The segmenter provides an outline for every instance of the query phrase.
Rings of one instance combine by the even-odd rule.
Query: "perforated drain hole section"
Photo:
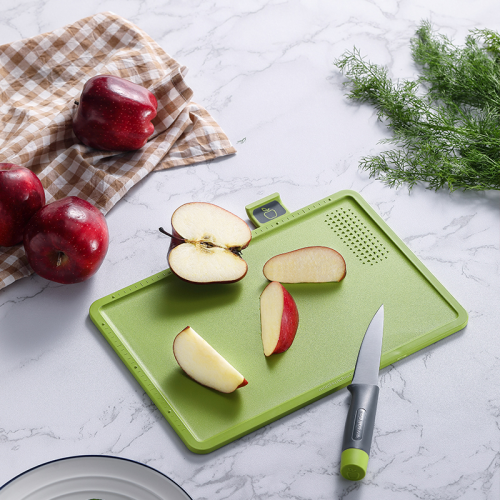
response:
[[[345,208],[341,207],[330,213],[326,214],[325,221],[328,225],[349,249],[363,264],[372,265],[379,263],[388,258],[389,251],[367,226],[363,223],[357,215],[352,212],[350,208]]]

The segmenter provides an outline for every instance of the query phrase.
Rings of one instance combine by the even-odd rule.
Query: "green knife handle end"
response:
[[[346,479],[353,481],[357,481],[364,478],[367,470],[369,455],[363,450],[355,448],[348,448],[342,452],[340,470],[342,476]]]

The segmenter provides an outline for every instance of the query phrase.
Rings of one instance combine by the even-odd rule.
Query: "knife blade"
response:
[[[355,481],[363,479],[366,473],[371,445],[379,392],[378,384],[384,324],[384,307],[382,304],[373,317],[366,331],[359,351],[352,382],[347,388],[352,396],[344,431],[340,470],[342,476],[349,480]]]

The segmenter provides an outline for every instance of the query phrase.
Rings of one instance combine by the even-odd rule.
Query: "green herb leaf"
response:
[[[410,190],[419,182],[426,182],[431,189],[500,190],[500,34],[490,30],[472,30],[464,47],[456,47],[446,36],[433,33],[430,23],[423,21],[411,42],[412,54],[422,73],[416,80],[393,81],[388,77],[387,70],[364,59],[355,47],[352,52],[346,52],[334,63],[349,80],[345,84],[351,88],[347,98],[373,105],[377,110],[378,119],[387,123],[394,136],[381,142],[397,145],[396,149],[360,159],[360,167],[369,171],[371,177],[375,177],[394,187],[406,184]]]

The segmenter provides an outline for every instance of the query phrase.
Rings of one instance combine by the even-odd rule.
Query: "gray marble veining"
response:
[[[495,2],[483,0],[473,2],[389,0],[319,1],[179,2],[156,0],[105,1],[22,0],[0,3],[0,44],[50,31],[99,11],[112,11],[139,25],[170,54],[190,69],[186,79],[194,90],[196,100],[207,107],[227,133],[239,152],[235,156],[197,165],[153,173],[127,194],[107,216],[111,237],[110,249],[100,273],[86,283],[64,287],[35,276],[15,282],[0,293],[0,485],[32,466],[61,457],[82,454],[104,454],[130,458],[155,467],[179,483],[196,500],[302,499],[385,500],[497,500],[500,496],[500,366],[499,193],[432,192],[419,185],[412,191],[388,188],[357,168],[360,157],[380,151],[377,142],[389,133],[371,107],[349,104],[333,61],[354,45],[375,62],[387,65],[393,77],[410,78],[417,73],[410,56],[409,41],[421,19],[431,19],[435,26],[461,43],[470,28],[485,27],[500,31],[500,12]],[[469,312],[469,324],[464,330],[381,371],[381,392],[368,475],[361,483],[350,483],[339,476],[341,436],[350,398],[343,389],[207,455],[196,455],[188,451],[88,318],[88,307],[94,300],[164,269],[168,243],[158,231],[180,204],[190,201],[214,202],[246,219],[244,205],[277,191],[290,210],[298,209],[342,189],[356,189]]]

